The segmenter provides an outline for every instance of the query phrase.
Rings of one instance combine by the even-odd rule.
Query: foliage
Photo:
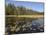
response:
[[[13,4],[8,4],[8,6],[7,4],[5,8],[6,12],[5,10],[7,16],[8,15],[35,15],[40,14],[38,15],[44,14],[36,11],[34,11],[30,9],[28,9],[22,6],[16,6]]]

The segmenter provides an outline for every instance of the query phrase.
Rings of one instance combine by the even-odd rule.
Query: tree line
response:
[[[26,7],[22,6],[14,6],[16,5],[9,3],[11,4],[5,5],[5,9],[6,15],[35,15],[39,14],[37,15],[45,14],[43,12],[39,13],[41,12],[34,11],[31,9],[27,9]]]

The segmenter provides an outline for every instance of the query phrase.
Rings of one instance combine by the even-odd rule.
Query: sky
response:
[[[21,1],[16,1],[10,0],[6,0],[6,4],[10,3],[15,5],[16,6],[23,6],[29,9],[31,9],[39,12],[43,12],[44,10],[44,3],[40,2],[33,2]]]

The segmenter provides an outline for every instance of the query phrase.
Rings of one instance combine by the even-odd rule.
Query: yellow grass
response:
[[[6,17],[20,17],[31,18],[39,18],[44,16],[42,15],[6,15]]]

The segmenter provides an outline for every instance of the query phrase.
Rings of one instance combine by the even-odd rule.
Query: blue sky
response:
[[[16,5],[17,6],[23,6],[30,9],[41,12],[45,11],[44,10],[44,3],[40,2],[42,3],[38,2],[33,3],[35,2],[25,2],[27,1],[24,2],[18,1],[6,0],[6,3],[11,3]]]

